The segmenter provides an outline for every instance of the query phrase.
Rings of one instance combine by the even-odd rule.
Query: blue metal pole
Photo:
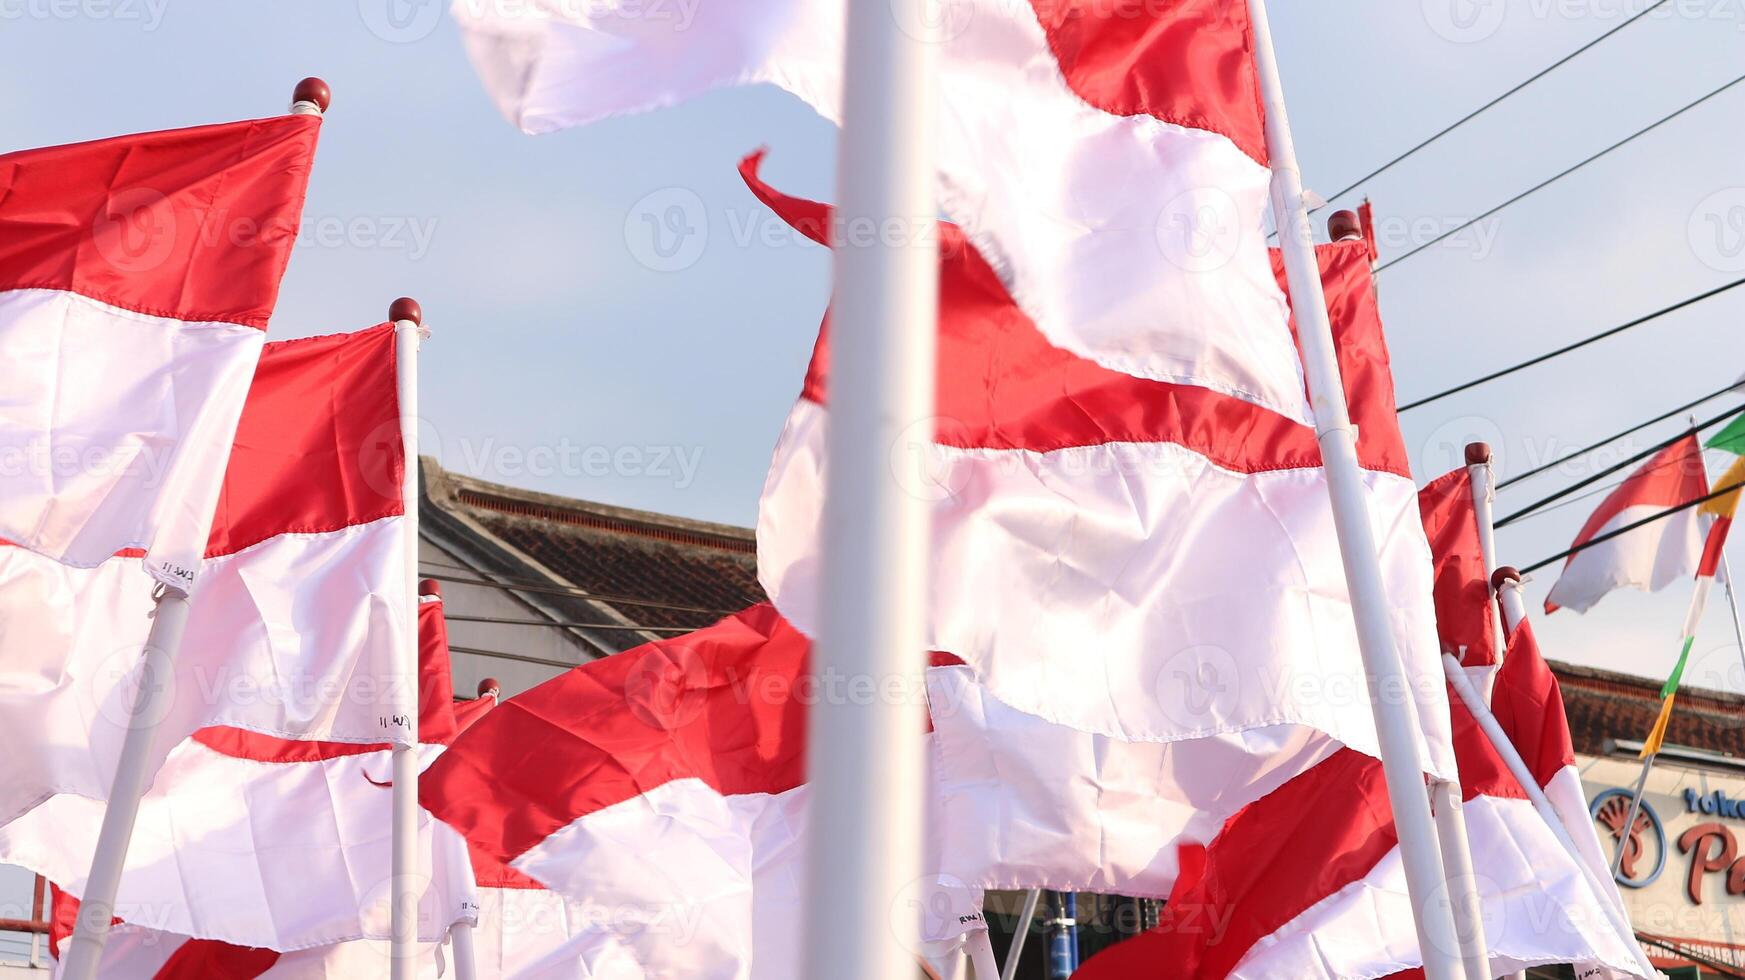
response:
[[[1076,909],[1076,895],[1072,893],[1058,893],[1051,893],[1051,908],[1054,914],[1048,923],[1048,980],[1068,980],[1078,964]]]

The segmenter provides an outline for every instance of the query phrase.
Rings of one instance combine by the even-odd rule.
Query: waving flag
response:
[[[362,332],[267,344],[237,429],[180,655],[174,660],[173,691],[156,740],[162,754],[202,726],[229,725],[271,736],[364,744],[405,739],[405,729],[392,720],[416,711],[416,693],[399,680],[396,652],[410,642],[405,567],[408,533],[400,489],[407,476],[400,436],[393,330],[385,324]],[[0,764],[0,824],[55,793],[105,799],[130,716],[131,687],[152,611],[151,582],[136,557],[121,555],[90,569],[69,568],[21,547],[0,547],[0,732],[14,748]]]
[[[1547,614],[1566,607],[1585,612],[1613,589],[1628,587],[1654,592],[1695,572],[1702,554],[1707,520],[1694,509],[1686,509],[1572,554],[1544,602]],[[1655,455],[1601,502],[1571,544],[1573,548],[1664,510],[1698,501],[1709,492],[1700,444],[1694,432]]]
[[[121,918],[159,931],[244,946],[286,951],[389,935],[390,745],[284,740],[233,728],[204,728],[172,750],[141,806],[117,896]],[[96,800],[60,794],[0,830],[0,861],[26,866],[80,896],[105,806]],[[460,836],[422,813],[418,846],[428,879],[420,897],[420,939],[440,941],[455,920],[470,917],[474,899],[470,863]],[[448,651],[440,597],[426,596],[420,606],[420,731],[427,762],[460,730],[452,698]]]
[[[1116,370],[1149,379],[1210,388],[1306,421],[1309,415],[1283,297],[1269,268],[1262,225],[1269,185],[1262,104],[1246,0],[1167,0],[1128,7],[1083,0],[970,0],[952,6],[940,29],[940,121],[937,157],[940,202],[1049,342]],[[833,121],[839,119],[844,25],[841,5],[794,0],[721,0],[654,17],[644,8],[618,4],[578,5],[549,0],[513,5],[457,0],[452,9],[475,65],[500,109],[521,129],[535,134],[671,104],[719,87],[764,82],[784,88]]]
[[[460,832],[485,856],[548,886],[584,910],[608,910],[542,963],[567,963],[563,976],[619,975],[602,971],[614,964],[636,964],[643,971],[626,974],[721,980],[786,980],[799,977],[807,822],[804,772],[806,703],[824,682],[806,674],[810,643],[766,604],[752,607],[707,628],[582,665],[497,707],[455,743],[420,780],[421,803]],[[946,940],[982,926],[976,893],[944,883],[918,883],[915,899],[926,940]]]
[[[1074,980],[1218,980],[1222,978],[1317,980],[1385,976],[1423,966],[1380,762],[1355,752],[1343,750],[1235,815],[1179,882],[1158,929],[1109,948],[1083,965]],[[1451,699],[1467,830],[1480,892],[1492,972],[1499,975],[1547,964],[1598,963],[1627,976],[1639,976],[1635,958],[1614,931],[1585,875],[1530,804],[1458,698]]]
[[[929,647],[962,657],[988,694],[1010,709],[1066,728],[1129,742],[1179,742],[1296,726],[1374,755],[1378,750],[1371,714],[1323,691],[1364,692],[1365,679],[1314,429],[1232,397],[1114,372],[1051,345],[1011,300],[978,251],[951,225],[942,226],[936,431],[892,450],[893,469],[909,490],[931,500]],[[1319,250],[1335,329],[1399,645],[1425,727],[1419,754],[1435,772],[1452,773],[1432,605],[1430,559],[1393,407],[1392,382],[1362,243],[1351,241]],[[802,632],[817,625],[829,348],[826,329],[778,444],[759,506],[759,578],[774,603]],[[820,240],[831,219],[825,206],[781,195],[757,179],[755,156],[741,167],[755,193],[793,226]]]
[[[143,551],[152,575],[183,588],[191,579],[231,442],[297,230],[319,128],[319,117],[289,116],[136,135],[0,155],[0,360],[9,368],[0,413],[0,539],[70,566],[95,569],[123,550]]]
[[[1436,621],[1442,652],[1452,654],[1466,667],[1494,666],[1497,662],[1496,639],[1497,610],[1492,598],[1481,546],[1470,471],[1463,467],[1432,481],[1419,491],[1420,515],[1434,559],[1434,597]]]

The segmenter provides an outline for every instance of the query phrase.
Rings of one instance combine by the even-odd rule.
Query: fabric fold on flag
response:
[[[299,223],[319,128],[319,118],[288,116],[144,134],[0,154],[0,359],[10,371],[0,410],[0,539],[71,567],[96,568],[126,550],[159,581],[186,590],[199,563],[205,529]]]
[[[1055,725],[1126,742],[1173,742],[1285,725],[1302,726],[1371,755],[1378,749],[1319,448],[1313,429],[1235,398],[1114,372],[1049,344],[958,228],[942,223],[936,415],[892,451],[893,473],[906,490],[931,502],[929,647],[959,655],[1000,704]],[[1424,728],[1419,754],[1431,771],[1452,774],[1444,686],[1435,637],[1430,558],[1395,414],[1392,382],[1364,248],[1353,242],[1321,247],[1319,254],[1399,645]],[[777,608],[803,632],[816,629],[829,378],[826,323],[797,403],[778,442],[758,511],[759,578]],[[783,195],[758,179],[756,154],[741,165],[749,187],[788,223],[815,240],[827,241],[832,212],[820,204]]]
[[[1283,295],[1268,267],[1264,222],[1270,183],[1255,46],[1246,0],[1167,0],[1126,10],[1088,0],[968,1],[954,6],[940,28],[938,191],[941,207],[975,245],[1037,327],[1053,343],[1111,369],[1155,380],[1205,387],[1306,422],[1310,418]],[[473,63],[500,110],[526,133],[541,133],[673,104],[721,87],[768,83],[786,90],[832,121],[839,121],[846,28],[841,7],[802,0],[721,0],[666,17],[620,5],[577,6],[553,0],[511,5],[459,0],[451,7]]]
[[[809,700],[819,694],[807,670],[810,642],[764,603],[694,632],[584,664],[500,705],[460,738],[426,773],[419,788],[422,805],[465,835],[478,852],[545,885],[582,910],[589,926],[541,962],[540,970],[566,963],[564,976],[619,976],[609,969],[633,964],[643,971],[624,974],[722,980],[798,980],[805,905],[805,726]],[[923,881],[914,896],[926,940],[945,940],[980,927],[979,893],[948,882]]]
[[[267,344],[241,418],[217,503],[200,584],[195,591],[157,743],[162,754],[202,726],[229,725],[274,737],[362,743],[405,740],[405,726],[394,721],[416,710],[417,694],[399,677],[396,652],[411,641],[413,596],[405,595],[406,521],[400,488],[407,476],[400,434],[393,330],[383,325],[361,332]],[[0,546],[0,735],[17,748],[0,767],[0,824],[56,793],[105,799],[129,720],[140,655],[150,626],[152,582],[135,555],[122,554],[92,569],[70,568],[23,548]]]
[[[287,740],[224,726],[201,729],[173,749],[141,803],[116,900],[121,919],[157,932],[288,952],[390,934],[391,745]],[[100,801],[58,794],[0,830],[0,861],[30,868],[76,896],[82,894],[105,806]],[[470,861],[459,834],[421,812],[418,845],[425,880],[418,912],[419,939],[439,942],[454,921],[471,918],[476,909]],[[420,604],[420,672],[427,695],[420,708],[420,729],[450,740],[459,731],[449,685],[450,666],[440,598],[427,596]],[[435,741],[420,746],[426,764],[444,748]]]
[[[1183,980],[1380,977],[1423,967],[1380,762],[1344,749],[1234,816],[1178,883],[1159,928],[1099,953],[1075,973],[1075,980],[1137,980],[1148,976]],[[1609,926],[1600,896],[1545,823],[1457,697],[1452,699],[1455,747],[1459,760],[1465,819],[1477,879],[1492,971],[1499,975],[1552,963],[1597,963],[1626,976],[1640,976],[1633,956]]]
[[[1687,508],[1570,555],[1544,603],[1547,614],[1566,607],[1584,613],[1610,591],[1626,587],[1653,592],[1694,573],[1700,560],[1708,520],[1695,508]],[[1667,509],[1696,502],[1710,492],[1700,444],[1694,431],[1653,456],[1603,500],[1584,524],[1571,546],[1577,548],[1596,538]]]

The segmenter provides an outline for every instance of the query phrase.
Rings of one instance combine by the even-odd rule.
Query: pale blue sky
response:
[[[448,467],[510,484],[714,520],[749,524],[772,442],[796,390],[828,289],[824,252],[778,235],[734,174],[740,155],[768,144],[767,176],[788,191],[829,198],[835,131],[795,100],[771,88],[724,92],[672,110],[539,138],[522,137],[497,116],[470,71],[453,24],[434,0],[326,0],[316,3],[203,0],[0,0],[0,143],[7,149],[280,112],[297,77],[319,73],[336,89],[305,216],[305,242],[293,260],[271,333],[280,338],[349,329],[380,321],[392,296],[417,296],[436,335],[424,355],[425,442]],[[1409,398],[1645,312],[1745,272],[1745,87],[1741,87],[1465,234],[1385,273],[1380,284],[1401,395]],[[1309,186],[1329,192],[1636,11],[1649,0],[1274,0],[1273,21]],[[1672,0],[1653,15],[1368,187],[1394,255],[1417,226],[1447,228],[1745,71],[1745,0]],[[1455,464],[1468,437],[1497,444],[1506,474],[1720,386],[1745,370],[1736,342],[1745,289],[1533,371],[1408,414],[1404,422],[1420,483]],[[1660,676],[1670,666],[1688,587],[1654,597],[1614,596],[1585,618],[1562,612],[1540,626],[1550,656]],[[642,213],[691,194],[706,213],[707,238],[671,272],[651,268]],[[1704,622],[1691,682],[1745,689],[1745,673],[1720,601]],[[1591,500],[1502,532],[1504,559],[1523,565],[1565,547]],[[1503,510],[1586,471],[1575,470],[1504,492]],[[1529,591],[1536,604],[1551,580],[1542,573]]]

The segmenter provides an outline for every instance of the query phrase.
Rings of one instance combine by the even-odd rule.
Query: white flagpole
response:
[[[137,692],[130,710],[129,727],[123,738],[77,920],[61,976],[66,980],[94,980],[115,914],[115,903],[143,793],[156,770],[146,771],[160,722],[173,700],[174,663],[186,624],[190,605],[189,592],[160,583],[154,594],[155,608],[139,666]],[[332,100],[328,85],[317,78],[305,78],[295,87],[290,113],[321,117]],[[202,544],[208,532],[212,516],[209,512],[197,533]]]
[[[1026,892],[1021,911],[1009,945],[1004,967],[1000,975],[1001,980],[1014,980],[1023,948],[1033,923],[1040,899],[1040,889],[1033,888]]]
[[[1488,946],[1482,918],[1482,904],[1473,867],[1464,816],[1463,793],[1458,781],[1432,780],[1430,786],[1432,809],[1456,935],[1459,941],[1462,965],[1468,980],[1491,980],[1488,959]],[[1361,218],[1354,212],[1347,210],[1333,213],[1328,222],[1330,236],[1335,242],[1362,240]],[[1482,443],[1467,446],[1469,469],[1473,462],[1474,448]],[[1489,453],[1485,446],[1484,457],[1488,463]],[[1414,711],[1413,729],[1418,727]]]
[[[412,980],[417,970],[418,910],[424,884],[418,853],[418,778],[420,769],[418,747],[418,621],[419,591],[417,583],[419,454],[418,449],[418,354],[424,331],[421,308],[413,299],[403,297],[392,302],[388,316],[396,332],[396,360],[401,434],[405,458],[402,498],[406,530],[403,560],[404,592],[410,624],[399,660],[400,683],[412,693],[408,715],[398,720],[404,737],[392,745],[390,908],[390,980]]]
[[[988,931],[980,928],[965,937],[965,950],[973,970],[974,980],[999,980],[1000,974]]]
[[[1482,442],[1473,442],[1465,446],[1465,457],[1470,478],[1476,522],[1480,542],[1485,581],[1489,583],[1497,568],[1493,506],[1495,493],[1492,447]],[[1501,615],[1493,617],[1492,639],[1498,664],[1506,654],[1506,634]],[[1488,704],[1495,672],[1486,678],[1485,698]],[[1487,587],[1487,603],[1496,601]],[[1498,612],[1494,605],[1491,612]]]
[[[1528,795],[1536,810],[1583,873],[1589,884],[1605,905],[1613,928],[1650,977],[1658,976],[1638,943],[1621,903],[1615,883],[1603,883],[1587,863],[1569,834],[1568,826],[1587,820],[1587,814],[1562,814],[1544,792],[1486,703],[1481,698],[1463,669],[1445,657],[1445,666],[1451,682],[1500,756]],[[1491,585],[1503,614],[1505,628],[1512,631],[1526,616],[1521,577],[1515,568],[1504,566],[1494,574]]]
[[[455,967],[456,980],[477,980],[476,962],[473,938],[473,922],[463,920],[454,923],[450,930]]]
[[[931,448],[938,292],[933,116],[938,52],[935,20],[925,0],[848,0],[842,129],[838,147],[838,204],[834,250],[830,401],[827,421],[821,612],[813,668],[819,676],[849,679],[843,690],[919,691],[925,655],[926,554],[929,512],[919,486],[905,486],[896,467],[914,458],[904,447]],[[820,698],[810,712],[808,893],[803,976],[836,980],[884,980],[913,973],[920,921],[898,897],[923,875],[924,733],[918,704],[904,697]]]
[[[1385,775],[1427,980],[1454,980],[1460,974],[1458,939],[1449,907],[1439,898],[1446,881],[1418,752],[1419,732],[1399,692],[1410,692],[1395,641],[1352,430],[1345,401],[1308,217],[1264,0],[1249,0],[1266,116],[1267,145],[1273,171],[1272,200],[1304,362],[1340,548],[1366,674]]]

